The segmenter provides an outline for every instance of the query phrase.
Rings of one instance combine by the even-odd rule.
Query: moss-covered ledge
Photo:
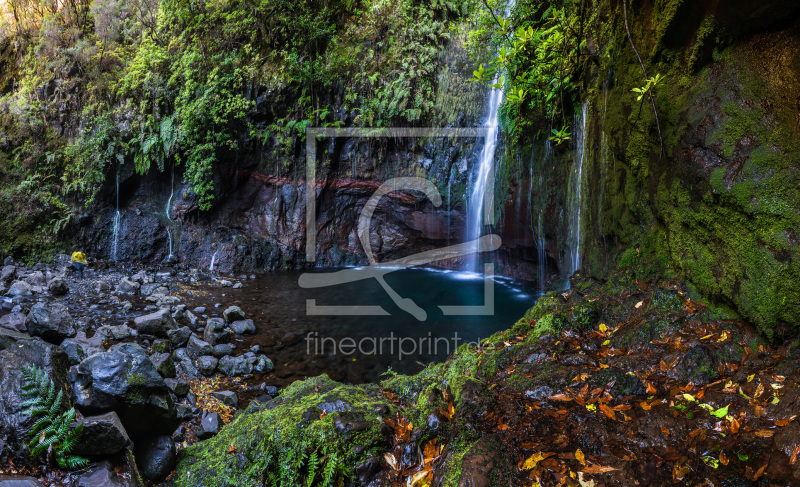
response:
[[[322,485],[338,485],[339,480],[357,478],[359,473],[377,468],[380,455],[389,449],[390,430],[381,418],[391,415],[394,407],[383,395],[377,385],[351,386],[340,384],[322,375],[292,384],[279,397],[268,403],[248,409],[223,428],[217,436],[182,451],[179,458],[174,485],[182,486],[315,485],[314,477]]]

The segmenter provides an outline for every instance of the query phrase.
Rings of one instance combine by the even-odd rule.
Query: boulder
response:
[[[169,378],[164,380],[167,386],[175,395],[179,397],[183,397],[187,395],[190,390],[189,386],[187,382],[181,379],[175,379]]]
[[[246,319],[244,320],[239,320],[234,322],[230,325],[232,330],[239,335],[256,334],[256,328],[252,319]]]
[[[274,365],[272,361],[267,357],[262,355],[255,358],[255,362],[253,364],[253,371],[260,373],[265,373],[274,370]],[[252,360],[251,358],[247,360]]]
[[[0,487],[42,487],[42,484],[35,478],[26,476],[12,475],[0,475]]]
[[[143,296],[149,296],[153,294],[155,290],[159,288],[162,284],[154,283],[145,283],[147,284],[142,284],[140,290],[140,294]],[[161,293],[164,294],[166,293]]]
[[[225,343],[229,343],[231,341],[232,335],[223,321],[218,318],[212,318],[207,321],[204,333],[204,340],[212,346]]]
[[[222,422],[217,412],[212,412],[210,413],[206,413],[202,418],[200,427],[198,431],[198,438],[202,440],[212,437],[218,433]]]
[[[32,308],[26,319],[26,324],[30,335],[38,336],[47,341],[54,344],[60,344],[64,339],[75,336],[76,332],[72,318],[66,306],[60,303],[37,303]]]
[[[7,283],[14,279],[16,275],[16,267],[13,265],[5,265],[0,272],[0,283]]]
[[[27,332],[26,320],[26,316],[24,314],[17,312],[13,312],[11,313],[0,317],[0,327],[22,332]]]
[[[69,290],[69,288],[66,282],[63,278],[59,277],[53,277],[47,284],[48,290],[55,296],[61,296],[67,294]]]
[[[141,443],[135,448],[135,455],[139,470],[146,480],[154,481],[162,479],[171,473],[175,466],[177,457],[175,444],[171,437],[167,435],[162,435]]]
[[[135,437],[168,432],[174,429],[176,422],[174,405],[164,380],[141,346],[134,343],[121,343],[113,346],[106,352],[92,355],[70,370],[71,392],[73,401],[83,413],[98,413],[112,410],[116,411],[129,433]]]
[[[20,389],[23,382],[23,367],[30,366],[36,366],[42,369],[51,378],[58,388],[66,390],[67,380],[68,358],[66,353],[60,348],[37,338],[5,330],[0,338],[0,397],[0,431],[14,438],[21,439],[25,436],[34,422],[31,417],[23,414],[21,404],[27,400],[20,395]],[[62,405],[66,406],[66,399]]]
[[[96,334],[93,338],[89,339],[83,331],[78,331],[75,337],[63,340],[60,346],[68,355],[70,365],[76,365],[89,356],[95,353],[100,353],[105,351],[102,341]]]
[[[27,283],[23,281],[15,281],[6,292],[6,296],[14,297],[29,296],[33,294],[32,287]]]
[[[245,319],[245,314],[243,310],[238,306],[231,306],[224,310],[223,315],[224,318],[227,323],[232,323],[232,322]]]
[[[217,368],[219,372],[231,377],[247,375],[252,373],[254,364],[245,357],[224,356],[219,360]]]
[[[168,331],[177,329],[177,324],[171,316],[169,309],[162,309],[153,313],[135,318],[133,323],[139,334],[146,334],[164,338],[168,338]]]
[[[167,331],[167,335],[174,349],[183,346],[187,343],[192,334],[191,328],[184,326],[179,328]]]
[[[76,487],[137,487],[137,483],[128,472],[124,472],[118,475],[117,471],[111,463],[107,461],[102,461],[77,478]]]
[[[110,284],[106,281],[100,280],[96,280],[92,285],[94,292],[98,294],[110,292],[111,288]]]
[[[133,281],[126,277],[123,277],[116,287],[115,291],[120,294],[129,295],[136,295],[141,285],[137,282]]]
[[[23,281],[27,283],[33,287],[44,287],[46,284],[46,279],[44,274],[40,271],[36,271],[24,277]]]
[[[98,456],[106,456],[114,454],[132,445],[131,441],[117,414],[113,411],[101,415],[85,417],[79,422],[83,424],[83,433],[74,448],[72,452],[79,455]],[[74,427],[79,423],[73,423]]]
[[[238,408],[238,397],[234,392],[230,391],[215,391],[211,393],[211,396],[217,399],[225,405],[234,408]]]
[[[193,359],[205,355],[212,355],[212,348],[209,343],[198,338],[196,335],[192,334],[189,339],[187,345],[186,349],[189,355]]]
[[[163,378],[174,378],[176,375],[176,369],[171,353],[154,353],[150,358],[156,368]]]
[[[112,340],[124,340],[137,335],[136,331],[130,328],[129,326],[123,324],[121,325],[104,325],[98,328],[94,336],[103,341]]]
[[[234,350],[233,346],[229,344],[221,344],[213,346],[213,355],[218,358],[229,355],[233,354]]]
[[[194,364],[197,369],[199,373],[205,376],[211,376],[214,372],[217,366],[218,361],[215,357],[208,355],[202,356],[196,359]]]

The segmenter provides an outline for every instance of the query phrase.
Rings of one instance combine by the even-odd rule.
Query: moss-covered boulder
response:
[[[351,481],[374,469],[383,453],[390,448],[391,429],[382,420],[393,413],[393,404],[385,398],[377,385],[352,386],[340,384],[323,375],[292,384],[277,398],[263,405],[251,407],[223,428],[217,436],[182,451],[179,459],[175,481],[176,486],[309,485],[325,485]]]

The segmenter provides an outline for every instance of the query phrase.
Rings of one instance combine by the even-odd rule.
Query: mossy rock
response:
[[[347,483],[357,476],[358,467],[372,462],[390,448],[389,439],[392,434],[381,418],[392,414],[393,406],[383,395],[377,385],[352,386],[340,384],[324,375],[293,383],[279,397],[253,412],[240,415],[222,429],[218,435],[182,451],[176,469],[175,486],[234,486],[330,484]]]

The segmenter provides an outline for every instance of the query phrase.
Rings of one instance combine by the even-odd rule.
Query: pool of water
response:
[[[257,335],[241,339],[241,346],[259,345],[275,363],[276,371],[266,380],[279,386],[301,378],[326,373],[336,380],[357,383],[377,380],[389,369],[403,373],[415,373],[430,362],[442,361],[459,345],[480,340],[511,326],[532,306],[540,295],[534,286],[500,277],[485,280],[482,274],[433,269],[414,268],[393,270],[383,275],[384,285],[369,270],[347,269],[316,269],[307,273],[291,271],[273,272],[245,281],[242,289],[207,287],[188,292],[187,304],[209,306],[216,301],[224,306],[239,305],[256,324]],[[308,285],[324,285],[336,271],[340,284],[309,288]]]

